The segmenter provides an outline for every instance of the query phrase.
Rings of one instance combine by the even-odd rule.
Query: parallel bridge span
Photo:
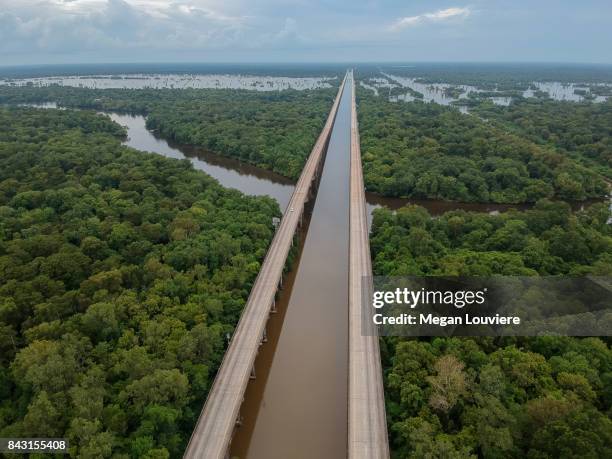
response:
[[[325,153],[347,77],[345,76],[323,129],[312,150],[303,170],[255,281],[246,304],[200,415],[185,452],[184,458],[222,459],[228,455],[230,444],[239,415],[244,396],[254,365],[260,344],[265,338],[265,328],[270,312],[274,309],[275,295],[282,281],[282,273],[295,235],[301,222],[306,203],[315,190],[324,160]]]
[[[378,339],[371,323],[363,323],[361,313],[364,289],[364,282],[371,282],[372,271],[369,244],[367,214],[362,168],[354,82],[351,71],[352,97],[351,125],[349,240],[349,374],[348,397],[348,459],[383,459],[389,457],[389,453],[380,356]]]

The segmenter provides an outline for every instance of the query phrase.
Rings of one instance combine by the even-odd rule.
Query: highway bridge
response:
[[[372,270],[371,265],[365,192],[363,178],[354,81],[351,74],[352,93],[351,124],[350,189],[349,228],[349,373],[348,396],[348,457],[352,459],[380,459],[389,457],[389,453],[379,343],[371,322],[362,323],[362,301],[370,301],[361,297],[366,292],[371,291]],[[364,282],[370,282],[370,289],[364,289]],[[368,331],[370,336],[364,336],[364,331]]]
[[[363,276],[371,276],[367,219],[356,114],[353,74],[349,71],[342,82],[324,127],[311,152],[259,272],[185,452],[184,458],[220,459],[229,457],[230,444],[240,416],[240,409],[249,380],[254,374],[254,366],[259,347],[265,339],[265,330],[269,314],[273,312],[277,290],[281,287],[283,270],[295,236],[305,211],[305,205],[315,193],[323,166],[327,147],[345,85],[350,83],[352,90],[350,213],[349,300],[349,383],[347,455],[351,458],[384,458],[389,456],[386,426],[380,357],[377,337],[361,336],[361,280]]]

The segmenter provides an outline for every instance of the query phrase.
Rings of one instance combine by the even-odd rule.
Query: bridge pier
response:
[[[270,312],[275,314],[276,313],[278,312],[276,305],[276,300],[275,297],[272,301],[271,309]]]

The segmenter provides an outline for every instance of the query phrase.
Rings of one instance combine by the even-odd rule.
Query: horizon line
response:
[[[31,67],[81,66],[92,66],[113,65],[117,66],[128,65],[332,65],[336,66],[394,64],[457,64],[480,65],[484,64],[493,65],[554,65],[583,66],[590,65],[597,66],[612,67],[612,62],[572,61],[500,60],[417,60],[412,61],[406,60],[386,60],[378,61],[370,60],[340,61],[336,62],[323,60],[319,61],[314,60],[309,61],[202,61],[184,60],[186,61],[133,61],[129,62],[121,61],[79,62],[41,63],[0,64],[0,69]]]

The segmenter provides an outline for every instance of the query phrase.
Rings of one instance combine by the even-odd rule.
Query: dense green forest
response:
[[[472,112],[484,118],[497,121],[499,125],[539,144],[551,146],[611,179],[612,179],[612,97],[603,103],[582,103],[527,99],[520,98],[507,107],[502,107],[485,102],[472,108]]]
[[[612,352],[608,339],[544,336],[536,338],[435,338],[412,339],[389,337],[383,339],[382,348],[391,448],[395,458],[571,458],[575,457],[594,458],[612,457]],[[382,209],[375,212],[372,230],[371,247],[374,275],[492,275],[585,274],[612,275],[612,227],[606,223],[611,213],[604,203],[573,214],[567,204],[542,200],[532,210],[494,215],[454,211],[434,219],[422,208],[413,205],[394,212]]]
[[[370,190],[389,196],[444,199],[448,200],[511,203],[534,202],[542,198],[557,198],[569,200],[582,200],[592,197],[600,197],[606,194],[606,184],[597,172],[578,163],[553,144],[534,141],[473,116],[465,116],[453,108],[419,102],[395,103],[374,95],[370,91],[359,87],[358,94],[360,128],[365,185]]]
[[[296,180],[326,119],[338,88],[311,90],[289,90],[262,92],[245,90],[181,89],[107,89],[101,90],[58,86],[38,87],[22,87],[0,86],[0,104],[58,102],[61,106],[136,113],[147,115],[147,127],[155,130],[165,138],[176,142],[200,146],[219,154],[235,158],[276,172]]]
[[[29,108],[0,109],[0,437],[68,437],[71,457],[94,458],[163,458],[181,456],[221,358],[273,234],[272,218],[279,215],[278,205],[270,198],[247,197],[236,191],[225,189],[207,175],[194,170],[190,162],[167,159],[121,146],[124,130],[106,117],[85,111],[38,110]]]
[[[281,213],[273,199],[248,197],[223,187],[185,161],[171,160],[120,145],[126,131],[106,117],[87,111],[0,108],[0,437],[67,436],[73,457],[159,458],[180,457],[274,231],[270,220]],[[359,116],[366,188],[390,196],[510,203],[537,202],[531,211],[490,214],[454,211],[435,218],[419,207],[375,211],[371,244],[374,275],[612,275],[612,228],[607,204],[596,204],[573,214],[569,205],[552,199],[579,200],[606,195],[607,187],[600,175],[610,176],[610,104],[575,104],[525,99],[502,108],[477,100],[472,108],[479,116],[465,116],[452,107],[420,103],[392,103],[358,87]],[[394,458],[501,458],[612,457],[612,351],[606,338],[547,337],[531,338],[384,338],[381,344],[391,445]],[[325,120],[337,89],[270,92],[223,90],[101,90],[55,86],[23,88],[0,86],[0,104],[58,102],[61,106],[146,114],[148,126],[168,139],[203,147],[296,178]],[[528,87],[529,74],[520,79],[502,72],[473,74],[472,84],[511,91]],[[435,65],[422,81],[445,80]]]
[[[607,224],[610,213],[607,203],[594,204],[574,214],[567,203],[541,200],[529,211],[512,210],[497,215],[459,210],[448,212],[437,218],[431,217],[424,208],[417,206],[408,206],[393,212],[389,210],[376,210],[372,228],[371,245],[374,271],[388,275],[471,275],[486,276],[495,274],[508,275],[554,275],[561,274],[580,275],[585,274],[612,275],[612,226]]]

